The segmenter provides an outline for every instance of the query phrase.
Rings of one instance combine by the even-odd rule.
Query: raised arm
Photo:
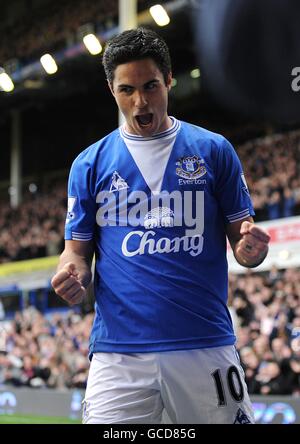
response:
[[[62,254],[61,254],[57,272],[52,279],[51,283],[56,293],[71,305],[79,304],[83,301],[86,295],[86,290],[92,278],[91,266],[94,252],[94,245],[93,241],[86,241],[65,240],[65,248]]]

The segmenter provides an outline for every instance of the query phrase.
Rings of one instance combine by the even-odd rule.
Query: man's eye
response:
[[[156,88],[157,84],[155,83],[150,83],[152,84],[148,84],[146,87],[146,89],[151,90]]]
[[[127,94],[132,92],[132,88],[128,87],[122,87],[120,90],[120,92],[128,93]]]

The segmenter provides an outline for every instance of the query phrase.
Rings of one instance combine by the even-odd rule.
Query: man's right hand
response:
[[[78,270],[76,270],[76,266],[73,262],[68,262],[55,274],[51,281],[51,285],[52,285],[57,295],[58,295],[67,302],[71,305],[79,304],[83,301],[86,296],[86,290],[83,286],[80,278]]]

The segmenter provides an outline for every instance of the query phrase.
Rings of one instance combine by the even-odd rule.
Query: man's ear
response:
[[[170,72],[169,74],[168,72],[167,82],[166,86],[167,86],[169,92],[172,86],[172,72]]]

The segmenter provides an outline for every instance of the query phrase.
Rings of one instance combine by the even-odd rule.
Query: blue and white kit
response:
[[[95,282],[96,312],[90,340],[90,354],[101,352],[131,353],[197,349],[233,345],[236,340],[227,306],[227,292],[228,288],[225,229],[227,224],[255,215],[240,162],[231,144],[222,136],[196,126],[172,118],[173,126],[167,130],[150,138],[130,135],[121,127],[82,152],[73,163],[70,173],[68,191],[68,212],[65,231],[65,240],[94,241],[96,255]]]

